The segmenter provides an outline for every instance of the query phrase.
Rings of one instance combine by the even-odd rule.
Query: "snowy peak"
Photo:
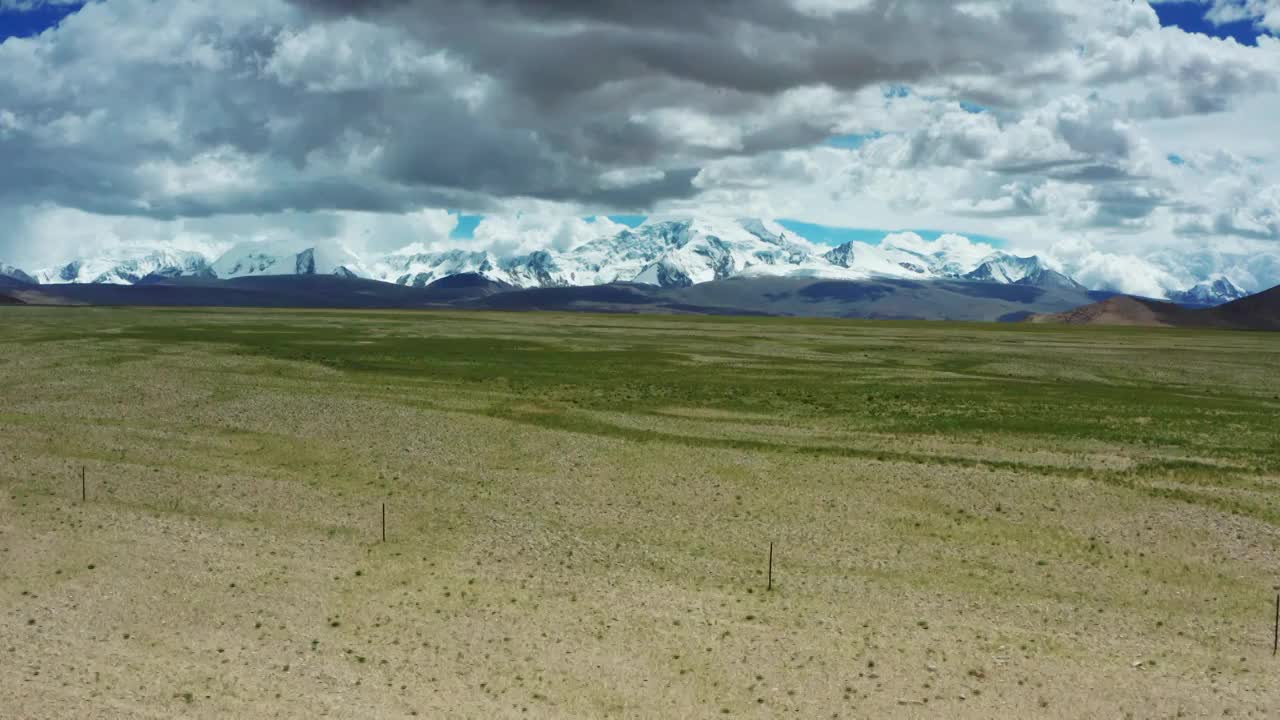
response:
[[[1021,257],[1001,252],[987,257],[974,269],[963,276],[967,279],[984,282],[992,282],[1006,284],[1016,283],[1027,277],[1040,273],[1048,269],[1037,256]]]
[[[963,275],[964,279],[983,282],[1024,285],[1050,289],[1054,288],[1074,290],[1083,290],[1087,288],[1068,276],[1049,267],[1037,256],[1021,257],[1001,252],[986,257],[975,269]]]
[[[666,286],[681,286],[729,277],[751,265],[776,263],[780,255],[789,256],[788,244],[781,233],[775,235],[765,223],[756,220],[748,230],[740,221],[681,220],[652,222],[608,236],[595,239],[565,252],[540,251],[502,261],[494,275],[497,279],[522,287],[539,286],[544,287],[605,284],[615,282],[636,282]]]
[[[573,249],[561,259],[571,284],[595,284],[620,281],[644,283],[672,287],[724,279],[740,274],[790,275],[799,273],[811,274],[824,266],[834,272],[809,243],[788,238],[783,229],[757,219],[730,220],[698,219],[694,220],[669,220],[644,224],[632,230],[626,230],[611,238],[602,238]]]
[[[287,244],[257,243],[247,243],[236,246],[222,255],[210,268],[215,276],[222,279],[266,275],[335,275],[345,277],[367,277],[368,273],[358,257],[339,244],[330,243],[301,248]]]
[[[282,265],[282,257],[267,253],[253,252],[248,252],[241,254],[228,254],[223,256],[214,264],[214,268],[219,277],[228,278],[259,274],[278,274],[278,266]]]
[[[557,258],[548,251],[536,251],[528,255],[511,259],[502,263],[500,268],[502,277],[497,280],[519,287],[561,287],[569,284]]]
[[[1216,306],[1247,297],[1248,293],[1237,286],[1223,275],[1201,282],[1186,290],[1167,292],[1167,299],[1178,304],[1201,306]]]
[[[692,278],[681,264],[670,259],[664,258],[650,265],[634,278],[632,282],[663,287],[689,287],[695,284]]]
[[[912,232],[890,234],[877,244],[856,241],[848,242],[829,251],[823,255],[824,260],[836,266],[847,269],[856,277],[894,277],[910,279],[958,279],[989,258],[990,246],[972,243],[958,236],[945,235],[933,241],[929,241]]]
[[[1043,267],[1026,275],[1013,284],[1028,285],[1043,288],[1057,288],[1073,290],[1087,290],[1087,288],[1070,277],[1062,273]]]
[[[296,256],[295,267],[295,274],[302,275],[316,275],[315,250],[310,248],[303,251]]]
[[[389,282],[415,287],[425,287],[441,279],[456,275],[473,274],[501,282],[508,282],[498,269],[496,259],[487,252],[475,252],[460,250],[450,250],[441,252],[400,252],[383,257],[374,264],[373,277]]]
[[[66,264],[37,272],[34,278],[42,284],[89,283],[106,284],[134,284],[148,276],[159,275],[172,277],[185,276],[197,276],[212,277],[212,271],[207,260],[199,253],[183,251],[122,248],[94,257],[76,260]]]
[[[0,277],[14,280],[21,283],[32,284],[37,283],[36,279],[19,268],[5,263],[0,263]]]
[[[847,242],[825,253],[822,257],[829,262],[834,265],[845,268],[852,268],[860,257],[856,247],[862,243]]]

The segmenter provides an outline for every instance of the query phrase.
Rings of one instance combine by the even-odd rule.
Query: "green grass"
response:
[[[81,698],[97,697],[99,715],[311,716],[360,708],[371,715],[565,717],[894,715],[919,706],[948,717],[1258,713],[1276,702],[1267,625],[1280,544],[1280,338],[1260,333],[812,320],[522,314],[51,308],[2,308],[0,328],[0,628],[16,664],[38,673],[0,679],[0,703],[27,716],[84,715]],[[776,590],[764,592],[763,552],[777,544]],[[376,542],[380,503],[389,505],[390,543]],[[89,469],[91,502],[79,504],[79,467]]]

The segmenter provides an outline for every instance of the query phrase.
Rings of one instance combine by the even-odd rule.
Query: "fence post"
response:
[[[772,579],[773,557],[773,542],[770,542],[769,547],[768,570],[768,581],[767,590],[772,591]]]

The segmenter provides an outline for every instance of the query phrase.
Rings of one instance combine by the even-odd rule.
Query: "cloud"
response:
[[[1137,38],[1163,38],[1151,12],[1104,0],[1031,4],[1000,0],[943,5],[922,0],[656,2],[448,2],[437,0],[228,2],[215,9],[192,0],[176,0],[159,13],[145,0],[107,0],[90,4],[49,34],[0,44],[0,60],[15,71],[0,81],[6,121],[0,140],[25,182],[0,184],[0,201],[50,201],[100,212],[171,217],[224,213],[330,209],[396,211],[433,203],[483,211],[512,198],[538,198],[598,210],[642,210],[695,195],[694,176],[714,160],[806,147],[890,113],[867,102],[888,82],[963,89],[979,78],[1023,92],[1086,75],[1095,84],[1165,73],[1181,81],[1206,75],[1202,66],[1179,61],[1175,40],[1165,39],[1160,53],[1121,54]],[[989,118],[956,111],[933,119],[943,134],[917,133],[916,156],[976,157],[987,149]],[[1024,128],[1057,137],[1026,139],[1073,148],[1115,128],[1091,116],[1073,125],[1065,114],[1056,127]],[[233,163],[240,188],[171,182],[177,174],[208,170],[212,157]],[[1257,90],[1256,69],[1212,83],[1211,106],[1220,108],[1232,94]],[[1240,67],[1247,56],[1236,53],[1212,67]],[[1199,55],[1217,57],[1210,44]]]
[[[1218,25],[1243,21],[1251,21],[1258,27],[1274,32],[1280,32],[1280,0],[1201,0],[1211,5],[1206,14],[1207,19]]]
[[[1048,252],[1049,256],[1079,282],[1091,288],[1104,289],[1155,298],[1163,298],[1168,290],[1183,289],[1193,284],[1192,279],[1178,276],[1134,254],[1101,250],[1086,242],[1068,241],[1056,245]]]
[[[955,66],[997,75],[1026,57],[1069,45],[1064,29],[1065,14],[1053,3],[1029,4],[991,0],[947,5],[919,0],[795,3],[772,0],[715,0],[697,3],[663,0],[639,4],[623,0],[550,2],[543,0],[483,0],[469,4],[440,0],[385,0],[374,2],[344,2],[333,0],[295,0],[296,5],[330,15],[351,15],[409,27],[432,45],[447,47],[483,73],[496,77],[513,93],[546,104],[589,93],[613,83],[669,81],[750,94],[773,95],[798,86],[821,84],[850,90],[885,81],[909,82],[937,74],[942,68]]]
[[[229,0],[214,4],[192,0],[99,0],[40,35],[0,42],[0,215],[16,223],[0,243],[0,260],[59,255],[70,245],[169,241],[220,244],[280,236],[331,238],[380,250],[403,244],[447,245],[457,210],[489,215],[472,242],[503,249],[569,245],[605,228],[578,218],[612,212],[759,215],[862,227],[929,227],[1007,237],[1035,251],[1077,241],[1120,259],[1167,251],[1188,258],[1205,243],[1275,243],[1280,163],[1269,119],[1280,111],[1280,41],[1263,35],[1255,48],[1162,26],[1143,1],[724,0],[631,2],[620,0],[366,0]],[[1243,16],[1265,25],[1274,3],[1241,0],[1205,4],[1212,20]],[[833,135],[866,135],[857,148],[828,147]],[[34,8],[31,0],[0,0],[3,9]],[[1144,287],[1167,278],[1144,269]],[[1267,265],[1248,272],[1269,278]]]
[[[1243,178],[1223,178],[1213,182],[1205,190],[1205,195],[1212,199],[1212,203],[1180,213],[1178,231],[1188,235],[1208,237],[1227,235],[1253,239],[1275,241],[1280,240],[1280,183],[1260,187]]]
[[[878,84],[934,78],[954,66],[998,75],[1048,48],[1066,47],[1058,9],[1003,2],[981,3],[983,12],[919,2],[852,3],[842,7],[741,0],[695,4],[578,3],[493,2],[227,3],[217,9],[189,0],[175,0],[157,17],[155,4],[138,0],[108,0],[91,4],[42,37],[3,44],[0,59],[16,71],[0,84],[14,118],[4,141],[27,182],[0,188],[12,202],[52,201],[97,211],[170,217],[221,213],[335,209],[394,211],[433,202],[482,209],[511,197],[529,197],[608,209],[637,210],[694,193],[690,181],[708,160],[817,143],[838,125],[840,95]],[[243,159],[242,189],[169,183],[174,173],[154,173],[155,167],[204,163],[238,155]],[[819,113],[810,113],[796,100],[820,88],[834,89]],[[647,182],[617,183],[620,173],[647,171]]]
[[[413,244],[428,246],[441,246],[449,243],[451,235],[458,225],[458,215],[437,209],[421,209],[416,211],[395,214],[360,212],[342,212],[336,214],[336,225],[332,238],[358,254],[365,255],[385,254]]]
[[[28,12],[46,7],[69,6],[83,4],[84,0],[0,0],[0,11],[19,12]]]
[[[471,241],[468,245],[487,250],[500,257],[508,257],[545,249],[564,251],[598,238],[615,235],[627,227],[602,216],[590,218],[566,217],[559,214],[534,213],[486,217],[476,227]]]
[[[261,70],[285,86],[299,87],[313,93],[339,93],[365,90],[406,89],[447,79],[458,71],[442,51],[425,48],[411,37],[392,28],[385,28],[352,19],[283,30],[274,38],[275,48]]]
[[[1163,117],[1220,112],[1227,109],[1236,101],[1251,94],[1276,91],[1278,82],[1276,70],[1280,65],[1280,42],[1263,37],[1257,47],[1242,46],[1233,40],[1214,38],[1173,28],[1159,28],[1126,38],[1099,36],[1081,67],[1084,80],[1092,85],[1139,84],[1129,105],[1132,116]]]

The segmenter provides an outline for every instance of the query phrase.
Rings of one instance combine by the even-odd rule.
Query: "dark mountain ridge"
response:
[[[1108,296],[1071,287],[977,282],[965,280],[835,280],[788,277],[738,277],[682,287],[662,287],[635,283],[521,289],[471,273],[445,277],[423,288],[331,275],[251,276],[228,280],[150,275],[134,285],[85,284],[25,286],[6,291],[7,295],[28,304],[199,306],[334,308],[448,308],[509,311],[548,310],[644,313],[681,313],[982,321],[1019,320],[1033,314],[1061,312]]]

